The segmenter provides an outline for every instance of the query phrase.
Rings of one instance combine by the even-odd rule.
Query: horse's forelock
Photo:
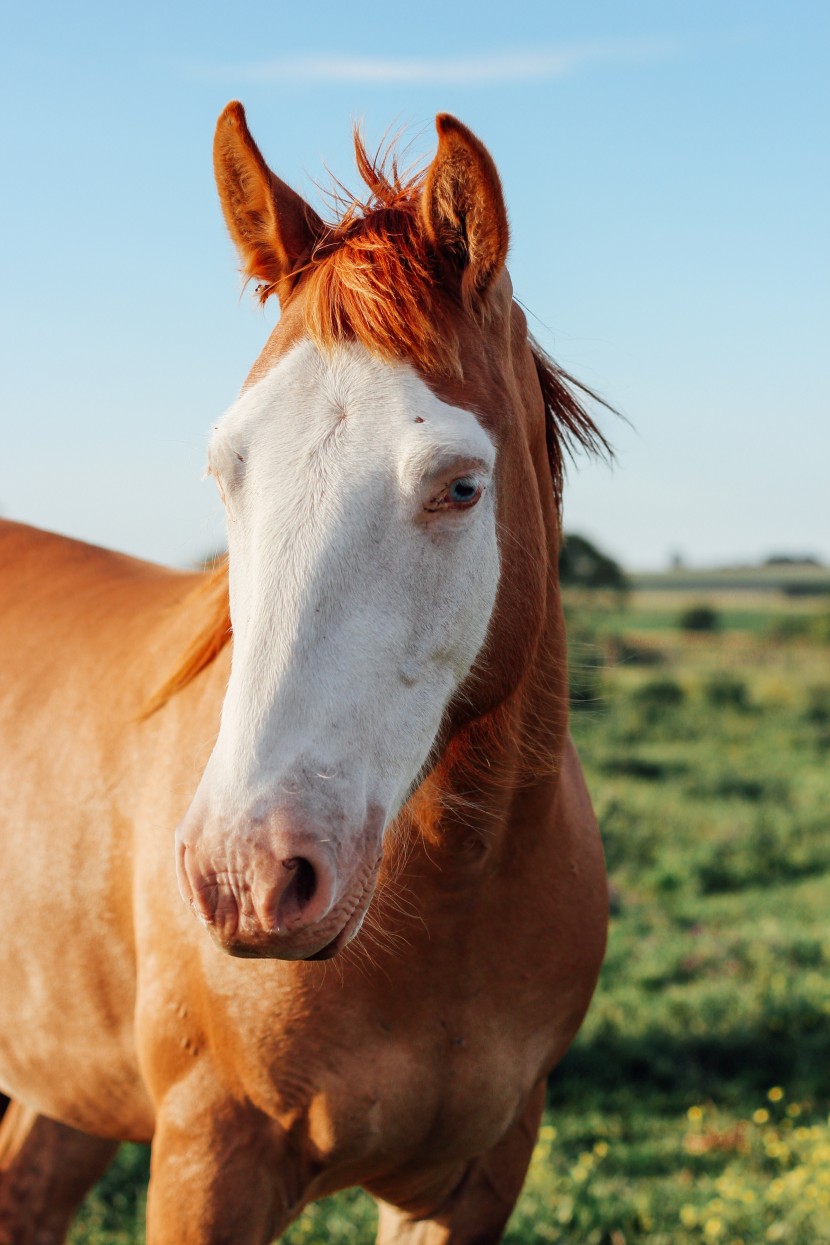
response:
[[[426,373],[461,377],[458,336],[453,327],[453,315],[463,314],[439,279],[435,256],[421,222],[421,200],[425,174],[423,169],[401,173],[394,144],[387,144],[371,156],[357,128],[354,132],[356,164],[369,195],[352,195],[338,182],[329,194],[338,216],[327,225],[302,276],[305,321],[312,338],[326,348],[343,340],[357,340],[375,355],[391,359],[406,359]]]

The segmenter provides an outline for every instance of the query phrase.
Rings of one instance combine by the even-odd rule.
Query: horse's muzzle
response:
[[[380,835],[363,827],[347,850],[332,840],[286,824],[286,818],[236,827],[226,835],[211,834],[211,826],[186,817],[176,834],[176,863],[180,893],[220,946],[232,956],[289,959],[325,959],[336,955],[358,931],[373,893],[380,861]]]

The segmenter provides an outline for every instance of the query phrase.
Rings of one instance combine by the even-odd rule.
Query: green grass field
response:
[[[612,885],[612,924],[608,955],[593,1007],[578,1040],[551,1082],[548,1109],[523,1195],[506,1234],[511,1245],[546,1242],[594,1245],[689,1245],[702,1243],[812,1245],[830,1244],[830,764],[830,629],[823,626],[827,606],[715,598],[722,627],[713,634],[686,636],[676,626],[682,604],[648,594],[601,610],[584,598],[570,601],[573,727],[603,831]],[[142,1149],[124,1146],[116,1166],[87,1201],[71,1240],[96,1245],[130,1245],[143,1239],[140,1225],[147,1159]],[[374,1212],[367,1197],[352,1192],[307,1209],[285,1238],[291,1242],[362,1245],[373,1240]]]

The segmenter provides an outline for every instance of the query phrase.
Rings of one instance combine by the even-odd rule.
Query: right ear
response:
[[[261,282],[260,298],[263,302],[274,291],[283,303],[293,291],[300,273],[311,257],[314,247],[326,230],[323,222],[310,206],[268,168],[248,129],[243,106],[235,101],[227,105],[218,119],[214,142],[214,169],[221,206],[230,235],[240,255],[244,275]]]

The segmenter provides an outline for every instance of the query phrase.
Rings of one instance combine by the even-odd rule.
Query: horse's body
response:
[[[0,661],[2,924],[0,928],[0,1088],[13,1099],[0,1128],[0,1243],[60,1242],[74,1207],[125,1138],[154,1142],[147,1236],[150,1244],[267,1243],[310,1198],[360,1183],[382,1201],[380,1239],[430,1243],[497,1240],[520,1188],[536,1133],[547,1074],[566,1050],[589,1003],[604,947],[607,895],[595,822],[567,730],[563,634],[555,564],[557,528],[538,369],[527,351],[525,321],[506,293],[480,318],[458,310],[457,344],[465,376],[429,375],[431,395],[410,387],[417,425],[471,410],[499,447],[495,470],[501,570],[474,652],[451,656],[452,686],[435,699],[427,748],[404,766],[400,799],[369,772],[359,802],[334,761],[305,783],[314,753],[312,722],[283,765],[280,791],[263,794],[268,769],[241,760],[231,733],[241,693],[233,689],[222,581],[170,572],[12,523],[0,526]],[[433,545],[442,548],[470,523],[479,461],[476,422],[451,484],[424,507]],[[252,377],[254,394],[304,355],[303,283],[286,289],[287,260],[278,273],[254,271],[280,288],[284,318]],[[231,579],[235,677],[242,678],[255,608],[249,584]],[[235,776],[249,765],[252,813],[217,816],[231,801],[223,776],[222,747]],[[493,395],[525,412],[507,433],[495,426]],[[508,364],[475,344],[506,323]],[[363,932],[349,948],[372,894],[381,832],[384,859]],[[196,636],[203,636],[185,676],[167,680]],[[350,345],[343,365],[360,377],[368,366]],[[429,700],[414,664],[399,679]],[[238,832],[238,876],[221,854]],[[281,735],[266,751],[271,766],[288,751]],[[179,888],[171,835],[179,824]],[[179,889],[213,934],[213,941],[180,898]],[[293,679],[289,652],[278,695]],[[243,500],[229,500],[232,526]],[[324,655],[329,631],[313,639]],[[390,744],[383,774],[397,763]],[[303,962],[336,954],[333,964]]]

